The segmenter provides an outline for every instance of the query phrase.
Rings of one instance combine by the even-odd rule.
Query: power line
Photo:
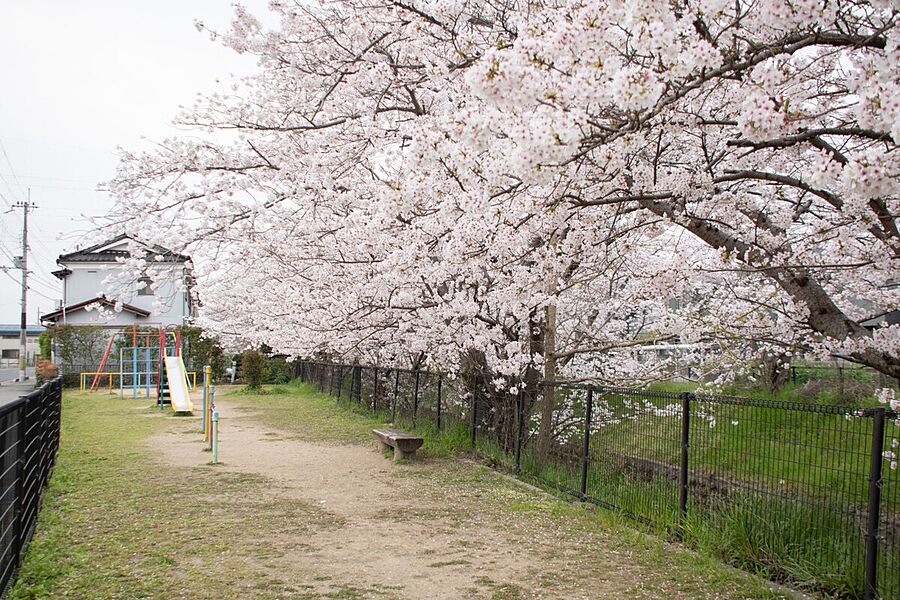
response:
[[[32,293],[50,301],[55,302],[61,299],[60,297],[51,297],[33,288],[29,288],[29,291]]]
[[[47,253],[46,259],[52,259],[54,252],[51,251],[50,248],[45,245],[41,238],[36,236],[32,236],[40,247],[44,249]],[[45,231],[38,225],[34,228],[40,232],[45,233]]]
[[[16,183],[10,184],[4,180],[2,174],[0,174],[0,180],[2,180],[10,190],[15,186],[26,188],[54,189],[81,192],[106,192],[107,190],[97,187],[93,187],[56,185],[35,183],[23,184]]]
[[[17,195],[12,186],[1,174],[0,176],[0,180],[6,187],[9,191],[10,194],[15,201]],[[9,208],[13,204],[4,196],[4,200]]]
[[[8,250],[4,243],[0,239],[0,252],[4,253],[11,261],[14,257],[14,256],[12,252]]]
[[[35,175],[22,175],[18,176],[13,173],[6,174],[12,176],[18,180],[19,178],[26,179],[32,179],[52,181],[66,182],[85,183],[96,187],[97,182],[91,180],[72,178],[51,177]],[[4,175],[4,173],[0,172],[0,176]]]
[[[43,280],[38,278],[33,270],[28,274],[32,276],[32,283],[36,283],[45,287],[45,290],[50,291],[57,292],[57,285]]]
[[[46,295],[33,287],[30,286],[26,289],[31,293],[35,294],[44,298],[55,302],[61,298],[54,298]],[[21,280],[16,278],[9,273],[9,269],[5,267],[0,268],[0,272],[2,272],[13,281],[18,285],[21,285]]]
[[[9,201],[4,194],[0,193],[0,200],[2,200],[6,205],[8,209],[12,209],[12,202]]]
[[[8,166],[9,166],[9,170],[16,184],[21,185],[16,174],[8,155],[4,145],[1,138],[0,140],[0,154],[1,152]],[[1,173],[0,178],[9,189],[13,196],[17,196],[15,192]]]

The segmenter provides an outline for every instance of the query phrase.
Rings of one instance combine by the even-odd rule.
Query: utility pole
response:
[[[28,216],[29,212],[34,206],[31,202],[30,188],[28,188],[28,196],[26,202],[17,202],[13,207],[23,209],[22,255],[20,258],[20,267],[22,272],[21,285],[21,310],[20,333],[20,345],[18,361],[19,371],[19,381],[23,382],[27,380],[26,362],[27,342],[27,259],[28,245],[27,241],[28,227]]]

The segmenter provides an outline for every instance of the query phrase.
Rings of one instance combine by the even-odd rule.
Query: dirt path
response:
[[[286,536],[271,540],[273,553],[255,567],[276,574],[284,588],[301,595],[291,597],[382,598],[604,598],[653,596],[660,591],[641,588],[649,574],[629,560],[628,552],[589,530],[573,531],[539,511],[528,510],[527,498],[535,499],[535,492],[474,464],[435,459],[395,465],[374,446],[311,443],[268,428],[232,402],[220,401],[220,470],[264,476],[271,484],[259,493],[308,502],[327,512],[329,526],[320,526],[308,539],[297,540]],[[196,435],[185,435],[200,430],[197,419],[174,419],[167,432],[150,440],[158,459],[174,466],[195,467],[211,460]],[[666,597],[698,597],[675,592]],[[521,512],[508,509],[522,502]],[[217,498],[216,502],[229,502],[228,496]]]

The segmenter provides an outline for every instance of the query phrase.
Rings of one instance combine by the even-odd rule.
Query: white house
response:
[[[135,242],[125,234],[96,245],[59,256],[57,262],[61,268],[53,273],[62,283],[62,306],[53,312],[42,315],[40,320],[45,324],[92,325],[114,328],[135,325],[183,325],[194,315],[191,297],[191,273],[190,258],[161,247],[141,245],[147,265],[144,275],[132,281],[123,280],[122,260],[131,257],[130,247]],[[115,299],[106,298],[107,286],[105,280],[117,280]]]
[[[17,367],[20,350],[20,325],[14,324],[0,324],[0,368],[5,367]],[[35,357],[39,351],[38,338],[45,328],[38,325],[28,325],[26,329],[26,363],[30,365],[34,364]]]

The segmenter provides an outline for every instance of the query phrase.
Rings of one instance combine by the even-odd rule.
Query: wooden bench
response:
[[[416,450],[422,446],[424,439],[395,429],[374,429],[373,434],[380,443],[382,450],[392,449],[394,454],[394,460],[406,459],[411,458],[415,455]]]

